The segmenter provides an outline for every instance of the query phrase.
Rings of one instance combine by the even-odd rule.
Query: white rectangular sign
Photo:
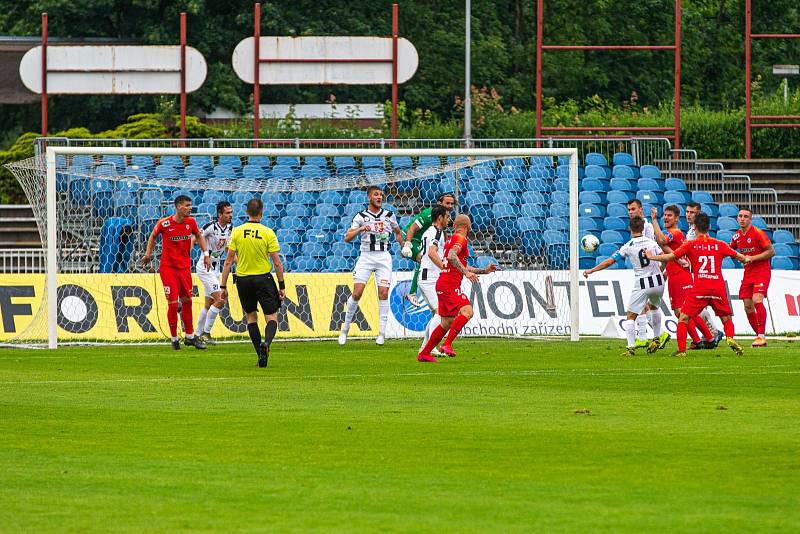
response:
[[[468,336],[568,336],[570,332],[568,297],[568,273],[564,271],[499,271],[493,274],[482,276],[480,285],[473,287],[466,280],[461,289],[469,296],[476,314],[462,332]],[[621,329],[616,327],[625,317],[626,306],[633,286],[633,272],[626,270],[611,270],[593,274],[588,280],[580,278],[580,335],[600,335],[609,329],[621,334]],[[800,332],[800,271],[773,271],[766,302],[768,313],[767,334]],[[420,336],[430,314],[425,307],[414,308],[404,297],[411,274],[395,272],[391,293],[391,315],[387,332],[389,336],[398,338]],[[725,277],[734,314],[734,322],[737,335],[754,335],[746,316],[742,302],[737,296],[744,270],[725,270]],[[666,327],[673,335],[676,330],[676,319],[669,306],[668,291],[662,305]],[[549,275],[552,279],[556,310],[548,310],[545,279]]]
[[[260,37],[260,59],[280,60],[280,62],[260,62],[260,85],[290,85],[375,84],[392,84],[392,39],[384,37]],[[234,70],[241,80],[250,84],[254,83],[255,37],[250,37],[241,41],[234,50],[232,60]],[[418,66],[418,54],[412,43],[401,37],[398,41],[398,64],[397,71],[398,83],[407,82],[414,74]],[[385,62],[364,62],[377,59]]]
[[[181,65],[180,46],[47,46],[47,93],[53,94],[180,94],[180,71]],[[29,50],[20,61],[20,76],[25,86],[34,93],[42,93],[42,47],[38,46]],[[187,93],[195,91],[203,85],[207,72],[206,60],[199,51],[191,47],[186,47],[186,71],[185,88]]]

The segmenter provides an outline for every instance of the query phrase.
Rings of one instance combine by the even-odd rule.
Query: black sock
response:
[[[250,337],[257,354],[260,355],[261,335],[259,327],[257,322],[247,324],[248,332]]]
[[[276,334],[277,330],[277,321],[273,320],[267,321],[264,334],[265,342],[270,345],[274,338]]]

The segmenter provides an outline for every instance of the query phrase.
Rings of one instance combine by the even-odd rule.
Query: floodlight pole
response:
[[[471,0],[466,0],[465,33],[465,87],[464,110],[464,134],[465,148],[471,147],[471,124],[472,116],[471,93]]]
[[[47,52],[48,30],[48,12],[42,12],[42,26],[41,45],[42,49],[41,70],[41,137],[47,137],[48,126],[47,91]]]
[[[253,99],[254,112],[253,120],[254,138],[256,145],[259,138],[260,126],[260,66],[261,62],[260,51],[260,46],[261,28],[260,24],[261,18],[261,3],[256,3],[254,9],[254,76]]]
[[[181,11],[180,18],[180,129],[182,144],[186,138],[186,109],[187,105],[186,84],[186,45],[187,41],[186,28],[186,13]]]

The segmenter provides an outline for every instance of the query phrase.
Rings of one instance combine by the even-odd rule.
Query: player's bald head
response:
[[[456,216],[453,222],[454,228],[469,228],[470,224],[470,219],[468,215],[462,213]]]

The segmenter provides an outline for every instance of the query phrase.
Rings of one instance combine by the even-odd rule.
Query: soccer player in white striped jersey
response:
[[[644,225],[644,219],[640,217],[632,217],[629,222],[632,238],[609,258],[592,268],[584,271],[583,275],[587,278],[593,273],[609,267],[620,257],[625,257],[629,258],[634,268],[635,281],[629,302],[626,309],[626,320],[623,324],[627,340],[627,347],[624,356],[634,356],[636,339],[635,322],[636,318],[649,306],[656,308],[660,306],[666,281],[661,270],[661,263],[647,258],[646,253],[660,254],[661,248],[653,239],[643,235]],[[662,336],[661,323],[655,325],[655,337]],[[659,348],[657,344],[653,344],[648,348],[648,352],[653,352]]]
[[[211,261],[211,269],[206,269],[201,258],[196,265],[196,272],[204,287],[205,303],[200,312],[196,331],[202,341],[208,345],[214,345],[215,343],[210,334],[216,319],[221,310],[225,306],[226,300],[220,287],[220,267],[230,240],[232,229],[232,205],[225,200],[216,205],[217,220],[207,223],[200,229],[209,250]]]
[[[418,286],[433,315],[426,327],[424,336],[419,353],[427,343],[432,331],[441,324],[441,318],[438,314],[438,295],[436,289],[436,284],[441,270],[445,268],[444,261],[444,246],[446,241],[445,230],[450,220],[449,209],[442,205],[436,205],[431,210],[432,225],[422,234],[421,245],[422,256],[420,262],[420,274],[418,282]],[[437,355],[438,351],[434,349],[430,354]]]
[[[389,311],[389,292],[392,276],[392,262],[389,237],[392,232],[401,246],[405,243],[403,233],[398,223],[395,213],[382,208],[384,195],[382,189],[373,185],[367,189],[368,207],[354,216],[353,221],[344,238],[347,243],[361,235],[360,255],[354,270],[354,286],[352,295],[348,298],[343,326],[338,339],[340,345],[345,345],[351,323],[359,306],[359,302],[367,282],[373,273],[377,288],[379,303],[379,332],[375,344],[384,345],[385,332]]]

